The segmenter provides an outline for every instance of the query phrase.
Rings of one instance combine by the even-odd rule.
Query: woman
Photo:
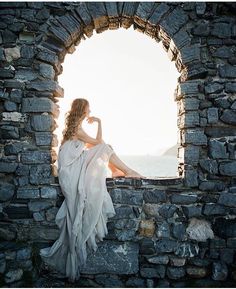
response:
[[[97,247],[96,241],[102,241],[107,232],[107,219],[115,215],[115,212],[110,195],[108,194],[106,186],[107,168],[109,162],[112,169],[122,173],[126,177],[137,178],[141,178],[142,176],[124,164],[115,153],[111,146],[105,143],[102,138],[102,131],[101,120],[96,117],[90,117],[90,108],[87,99],[79,99],[73,100],[70,111],[66,114],[65,128],[63,132],[63,138],[58,155],[58,176],[60,187],[65,198],[56,216],[55,222],[60,229],[60,236],[51,247],[44,248],[40,250],[40,254],[43,260],[51,267],[57,271],[61,272],[73,282],[79,279],[81,269],[85,264],[87,256],[87,247],[92,250],[96,251]],[[86,133],[82,127],[82,122],[86,117],[89,124],[97,122],[98,126],[96,138],[92,138]]]

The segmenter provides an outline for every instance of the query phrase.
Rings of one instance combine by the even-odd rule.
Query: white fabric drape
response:
[[[115,212],[111,198],[106,188],[107,166],[109,159],[113,152],[112,148],[105,143],[97,145],[87,150],[85,148],[85,143],[79,140],[67,140],[60,148],[58,155],[58,176],[60,187],[65,198],[56,216],[55,221],[60,230],[60,236],[51,247],[44,248],[40,250],[40,255],[45,263],[54,269],[66,275],[72,281],[78,280],[80,276],[80,270],[86,261],[87,255],[87,246],[95,251],[97,247],[96,241],[102,241],[107,232],[107,219],[114,216]]]

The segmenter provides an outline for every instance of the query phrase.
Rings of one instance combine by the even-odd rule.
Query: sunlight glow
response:
[[[63,72],[59,77],[59,83],[65,90],[65,97],[59,100],[60,115],[57,121],[58,127],[55,132],[58,136],[59,144],[64,126],[64,115],[70,108],[71,103],[74,98],[86,98],[90,102],[91,116],[101,117],[103,130],[103,139],[113,147],[118,154],[125,155],[156,155],[177,144],[177,105],[174,99],[174,92],[179,74],[173,62],[171,62],[161,44],[141,33],[135,31],[131,28],[127,30],[120,28],[119,30],[107,31],[100,34],[94,34],[91,38],[81,41],[73,55],[66,55],[63,65]],[[84,123],[84,128],[91,136],[95,137],[96,131],[96,124],[90,125]]]

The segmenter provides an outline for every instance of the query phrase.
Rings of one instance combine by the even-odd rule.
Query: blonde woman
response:
[[[87,248],[96,251],[97,247],[96,241],[102,241],[107,233],[107,219],[114,216],[115,212],[110,195],[108,194],[106,186],[107,168],[108,164],[114,173],[133,178],[142,178],[142,176],[122,162],[115,153],[111,146],[107,144],[103,141],[101,119],[90,115],[90,109],[88,100],[79,98],[73,101],[70,110],[66,115],[65,126],[63,133],[63,138],[58,155],[58,176],[60,187],[65,198],[56,216],[55,222],[60,229],[60,236],[51,247],[44,248],[39,251],[42,258],[48,266],[62,273],[73,282],[79,279],[81,268],[85,265],[87,257]],[[89,124],[97,122],[98,126],[96,138],[93,138],[86,133],[82,126],[82,122],[86,119]]]

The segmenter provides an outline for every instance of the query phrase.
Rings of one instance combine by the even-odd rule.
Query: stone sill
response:
[[[183,178],[179,177],[160,177],[143,179],[127,178],[122,177],[119,177],[115,178],[107,178],[106,180],[106,184],[108,188],[119,187],[124,187],[143,188],[147,188],[159,186],[174,186],[183,185]]]

